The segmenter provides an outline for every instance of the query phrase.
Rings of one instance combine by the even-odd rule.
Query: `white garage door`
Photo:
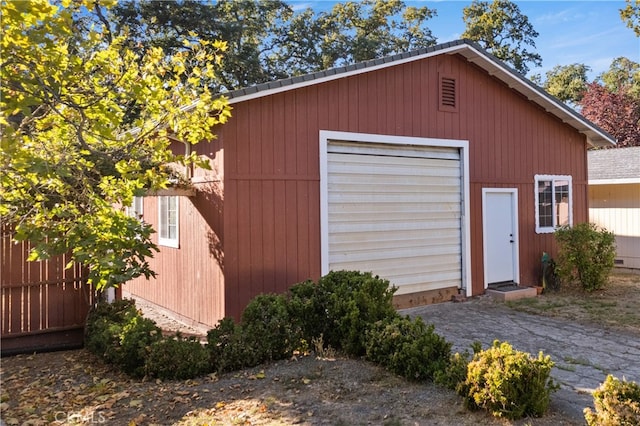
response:
[[[328,248],[330,270],[351,270],[370,271],[388,280],[399,289],[395,294],[404,294],[455,286],[460,287],[462,282],[461,219],[461,162],[458,148],[446,148],[333,142],[327,144]]]

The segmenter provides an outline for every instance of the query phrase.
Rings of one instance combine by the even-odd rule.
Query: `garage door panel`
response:
[[[454,217],[426,220],[410,222],[404,221],[368,222],[364,221],[340,222],[336,222],[330,221],[329,224],[332,229],[332,234],[341,233],[350,233],[355,234],[359,233],[404,231],[407,230],[417,231],[422,230],[456,229],[456,223],[460,222]],[[384,225],[384,229],[380,228]]]
[[[394,264],[403,263],[407,266],[416,266],[420,268],[431,263],[424,258],[431,257],[439,257],[450,255],[455,262],[460,254],[460,248],[454,245],[435,245],[433,246],[409,246],[397,247],[385,250],[369,248],[357,250],[349,249],[348,253],[343,252],[331,255],[329,259],[331,263],[336,264],[356,263],[366,261],[375,261],[377,265]]]
[[[336,248],[342,248],[346,249],[348,247],[340,247],[340,244],[351,244],[355,242],[369,242],[367,243],[379,242],[380,244],[397,245],[405,241],[407,242],[415,240],[424,244],[442,244],[442,241],[448,241],[459,238],[460,234],[459,229],[441,229],[419,230],[408,229],[410,230],[400,230],[392,232],[382,231],[377,231],[358,233],[341,233],[333,235],[332,242]]]
[[[329,152],[328,157],[328,184],[329,266],[331,270],[348,269],[368,271],[390,280],[395,285],[402,288],[402,293],[427,290],[461,285],[462,276],[461,259],[461,166],[457,149],[437,149],[432,153],[427,149],[410,148],[410,157],[404,157],[398,146],[387,152],[384,147],[377,146],[373,156],[365,144],[358,144],[358,154],[343,152]],[[339,150],[348,151],[348,147],[340,147]]]

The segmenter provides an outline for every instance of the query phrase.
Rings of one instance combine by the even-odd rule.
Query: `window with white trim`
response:
[[[158,196],[159,216],[159,239],[158,243],[165,246],[177,248],[179,247],[179,200],[177,196]]]
[[[136,218],[142,220],[143,216],[143,204],[144,198],[139,196],[134,196],[132,201],[132,205],[126,208],[126,212],[128,216]]]
[[[554,232],[556,228],[567,225],[571,226],[573,224],[572,215],[572,177],[564,175],[535,175],[535,211],[536,233],[550,233]]]

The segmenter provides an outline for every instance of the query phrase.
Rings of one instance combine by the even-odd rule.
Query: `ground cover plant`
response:
[[[575,322],[587,323],[640,335],[640,284],[640,274],[624,272],[613,272],[609,278],[609,284],[603,289],[586,292],[578,285],[563,284],[558,292],[546,292],[535,298],[522,299],[508,302],[507,307],[532,314],[562,318]]]

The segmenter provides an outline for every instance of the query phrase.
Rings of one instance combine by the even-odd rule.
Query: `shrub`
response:
[[[462,395],[468,408],[475,409],[481,408],[490,411],[494,416],[512,419],[517,419],[528,416],[538,417],[544,414],[549,405],[550,394],[558,388],[550,377],[551,369],[554,365],[549,356],[543,356],[542,351],[536,360],[527,353],[514,350],[506,341],[502,343],[495,341],[492,347],[486,350],[476,353],[468,366],[466,380],[458,386],[458,393]]]
[[[327,312],[328,301],[325,295],[321,294],[322,289],[313,281],[309,280],[297,284],[290,288],[288,294],[287,308],[292,322],[300,331],[302,339],[307,342],[311,342],[323,335],[327,326],[328,317]]]
[[[179,334],[174,337],[167,337],[155,342],[150,346],[148,355],[146,358],[144,369],[147,376],[168,380],[176,379],[179,380],[191,379],[206,374],[209,370],[209,354],[199,341],[194,338],[182,338]]]
[[[97,304],[89,313],[85,330],[85,347],[92,352],[106,360],[112,355],[113,347],[118,344],[119,338],[119,334],[123,325],[131,318],[138,314],[134,301],[129,299],[124,299],[115,301],[111,303],[102,302]]]
[[[640,385],[634,382],[622,381],[610,375],[608,375],[605,381],[599,388],[595,390],[593,395],[594,399],[595,412],[588,408],[584,410],[585,418],[589,426],[631,426],[640,424]]]
[[[287,300],[283,295],[268,294],[255,297],[248,305],[243,312],[241,320],[242,332],[246,344],[250,344],[253,348],[253,355],[258,363],[290,357],[300,344],[301,334],[296,324],[292,323],[287,307]]]
[[[359,356],[365,354],[365,336],[367,328],[378,321],[398,316],[391,302],[396,288],[390,286],[389,281],[380,278],[368,272],[348,271],[333,271],[319,279],[317,284],[307,281],[293,287],[290,291],[289,305],[291,314],[300,321],[299,326],[303,333],[303,337],[307,342],[322,335],[325,344],[342,350],[351,355]]]
[[[586,291],[592,291],[602,288],[606,283],[609,274],[614,265],[615,255],[615,238],[613,233],[599,228],[594,224],[588,223],[581,223],[572,228],[568,227],[559,228],[554,235],[559,245],[559,253],[557,261],[556,270],[561,279],[566,282],[578,281]]]
[[[126,373],[135,377],[143,377],[146,358],[153,343],[159,341],[162,337],[161,331],[154,321],[137,314],[124,324],[119,336],[120,341],[115,347],[115,363]]]
[[[134,301],[125,299],[109,303],[101,302],[91,311],[88,317],[86,330],[85,347],[108,362],[116,365],[126,373],[138,377],[144,375],[144,369],[145,359],[150,346],[161,338],[161,331],[153,321],[142,317],[140,313],[136,308]]]
[[[416,318],[412,321],[409,317],[395,317],[389,320],[380,321],[373,325],[367,333],[366,355],[368,359],[384,366],[390,371],[412,380],[424,380],[433,379],[437,372],[442,371],[447,367],[451,353],[451,345],[442,337],[435,333],[433,325],[426,325],[420,317]]]
[[[232,318],[227,317],[219,321],[216,327],[208,331],[207,336],[207,348],[210,358],[210,363],[212,371],[224,372],[237,370],[249,366],[256,365],[255,357],[252,356],[250,348],[246,344],[244,335],[242,332],[242,327],[236,324]]]
[[[447,365],[444,370],[437,371],[434,378],[435,383],[444,386],[449,389],[456,390],[466,381],[468,365],[472,357],[469,351],[465,350],[462,354],[456,353],[451,356]],[[472,345],[472,349],[474,354],[478,353],[482,350],[480,342],[475,341]]]

